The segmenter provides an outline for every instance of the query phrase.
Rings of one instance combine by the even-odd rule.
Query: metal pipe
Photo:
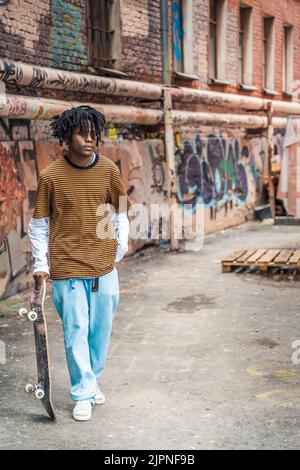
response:
[[[78,73],[46,67],[32,65],[0,59],[0,80],[7,83],[16,84],[24,87],[53,89],[84,92],[105,95],[115,95],[127,97],[145,98],[151,100],[159,100],[162,95],[162,91],[161,86],[149,83],[98,76],[82,73]]]
[[[168,173],[169,177],[168,179],[169,187],[169,200],[171,209],[170,214],[170,238],[171,250],[177,250],[179,246],[177,235],[176,217],[177,201],[176,176],[175,161],[174,134],[173,129],[172,106],[172,100],[171,95],[169,90],[164,90],[164,115],[165,137],[165,143],[166,157],[168,169]]]
[[[72,102],[43,98],[34,98],[25,96],[13,95],[0,95],[0,116],[11,118],[32,119],[47,120],[52,118],[53,116],[73,107],[85,104],[88,104],[104,113],[108,122],[124,124],[128,123],[148,125],[154,125],[160,123],[163,119],[163,112],[159,110],[148,109],[131,106],[117,105],[107,105],[95,103]]]
[[[273,114],[273,107],[271,102],[268,107],[267,114],[268,121],[267,136],[268,144],[267,163],[267,167],[269,200],[272,216],[274,219],[276,214],[276,200],[274,182],[272,175],[272,162],[274,155],[274,144],[273,140],[274,134],[274,129],[272,120]]]
[[[174,88],[170,87],[173,101],[176,101],[216,106],[254,110],[258,111],[267,110],[268,106],[268,103],[272,103],[274,112],[290,114],[300,114],[300,104],[295,102],[291,102],[272,100],[230,93],[224,93],[212,91],[186,88],[185,87],[179,88]]]
[[[168,14],[168,0],[161,0],[160,4],[161,22],[161,33],[162,55],[162,63],[163,79],[163,83],[169,85],[171,82],[170,64],[169,55],[169,37]]]
[[[43,98],[36,98],[25,96],[0,94],[0,116],[11,118],[36,119],[46,120],[51,119],[54,115],[62,112],[67,109],[84,104],[83,102],[73,102]],[[263,116],[223,114],[217,113],[192,112],[173,110],[171,112],[173,121],[175,125],[227,125],[231,127],[262,128],[266,128],[268,124],[267,117]],[[105,114],[107,121],[114,123],[130,123],[146,125],[154,125],[163,122],[164,116],[164,111],[132,106],[116,105],[107,105],[96,103],[88,103]],[[286,126],[287,118],[273,117],[272,124],[274,128],[282,128]]]
[[[219,125],[219,126],[226,125],[229,127],[264,128],[268,128],[268,120],[267,116],[239,115],[215,113],[193,112],[174,110],[172,112],[174,126],[179,125]],[[279,118],[273,118],[273,126],[277,128],[285,127],[287,123],[287,119],[278,117]]]
[[[47,67],[43,67],[0,59],[0,79],[6,83],[15,84],[26,87],[44,89],[42,88],[75,91],[105,95],[115,95],[127,97],[133,97],[159,101],[162,97],[163,87],[157,84],[90,75],[91,74],[78,73]],[[171,92],[173,101],[178,101],[208,105],[253,110],[259,111],[263,110],[267,111],[268,103],[273,103],[273,113],[300,114],[300,104],[295,102],[291,102],[272,100],[230,93],[224,93],[206,90],[194,89],[183,87],[179,88],[173,87],[167,87]],[[164,58],[163,63],[166,82],[170,84],[170,73],[169,58],[164,53]],[[166,36],[163,40],[166,48]],[[164,51],[167,51],[169,56],[169,48]],[[162,32],[166,33],[165,28]]]

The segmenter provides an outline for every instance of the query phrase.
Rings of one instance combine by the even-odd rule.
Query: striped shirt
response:
[[[51,279],[61,279],[73,277],[98,277],[111,271],[114,267],[118,244],[109,212],[98,209],[101,204],[111,204],[117,212],[127,211],[132,205],[124,187],[118,167],[109,158],[97,155],[91,163],[85,167],[76,165],[65,155],[60,157],[40,172],[35,202],[33,218],[49,217],[50,226],[49,247],[49,255],[50,275]],[[97,233],[97,226],[102,221],[106,227],[105,234],[114,233],[114,237]]]

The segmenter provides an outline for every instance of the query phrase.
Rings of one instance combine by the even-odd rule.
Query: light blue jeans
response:
[[[111,272],[99,277],[99,285],[97,293],[92,291],[93,278],[73,278],[52,280],[52,296],[54,304],[63,324],[65,349],[71,384],[71,398],[75,401],[89,399],[93,404],[98,385],[98,381],[104,370],[110,339],[114,314],[117,308],[119,300],[119,282],[117,270],[115,266]]]

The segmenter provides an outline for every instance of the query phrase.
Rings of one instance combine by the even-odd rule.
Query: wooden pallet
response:
[[[252,268],[266,273],[269,269],[274,270],[286,269],[296,272],[300,271],[300,249],[261,249],[257,250],[253,249],[254,250],[241,250],[237,251],[222,261],[222,272],[227,272],[240,270],[243,268]]]

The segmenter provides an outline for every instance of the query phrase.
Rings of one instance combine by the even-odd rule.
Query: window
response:
[[[263,20],[263,85],[264,91],[269,92],[274,92],[275,66],[275,36],[274,17],[264,17]]]
[[[120,4],[119,0],[88,0],[88,37],[89,63],[92,67],[102,69],[116,69],[121,68],[120,33]]]
[[[252,24],[252,8],[241,5],[240,8],[239,34],[238,61],[238,79],[240,84],[252,85],[252,70],[253,64],[252,55],[253,47]]]
[[[283,59],[283,90],[287,93],[291,93],[292,84],[293,80],[293,27],[289,25],[284,25],[284,36]]]
[[[193,0],[173,0],[172,7],[172,19],[173,41],[173,55],[174,71],[178,73],[193,74],[193,10]]]
[[[210,0],[209,37],[209,75],[212,80],[226,80],[226,48],[227,12],[227,0]]]

